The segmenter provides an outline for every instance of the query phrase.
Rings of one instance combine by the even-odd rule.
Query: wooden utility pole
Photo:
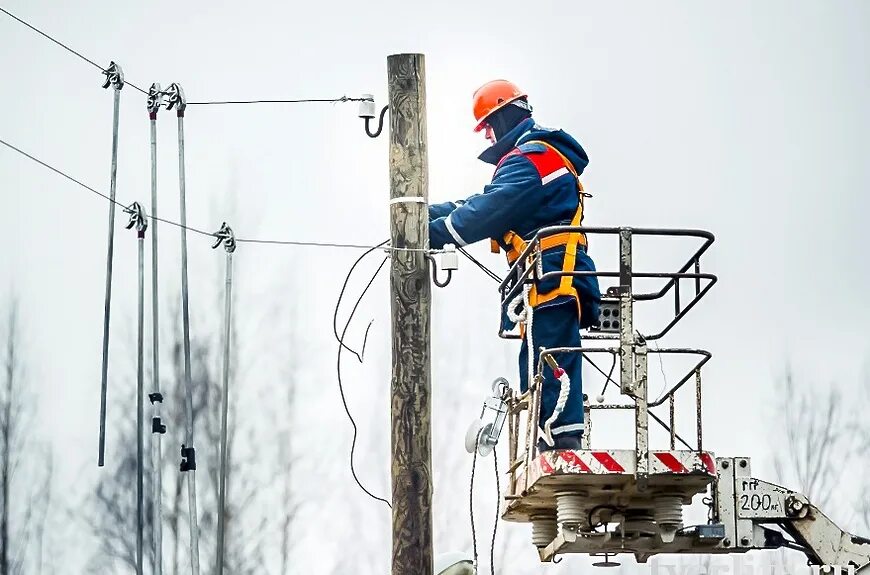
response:
[[[399,54],[388,57],[388,76],[390,119],[390,209],[391,247],[411,249],[393,251],[391,260],[392,372],[391,395],[391,466],[393,519],[392,552],[392,575],[433,575],[432,526],[430,361],[430,314],[431,300],[428,264],[423,250],[428,247],[428,180],[424,56],[420,54]]]

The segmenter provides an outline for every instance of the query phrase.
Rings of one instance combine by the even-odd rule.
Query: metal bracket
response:
[[[233,253],[236,248],[236,242],[234,234],[231,228],[227,224],[226,222],[223,222],[221,228],[213,234],[216,240],[211,249],[215,249],[223,243],[225,249],[227,253]]]
[[[162,423],[161,417],[152,417],[152,433],[165,434],[167,430],[166,425]]]
[[[158,83],[153,83],[149,89],[147,100],[147,110],[151,119],[155,119],[158,111],[163,103],[163,98],[164,92],[161,91],[161,85]]]
[[[371,132],[370,122],[375,118],[375,110],[376,108],[373,96],[369,94],[364,94],[363,99],[360,104],[359,117],[364,120],[366,134],[372,138],[377,138],[382,132],[386,113],[389,109],[389,106],[385,106],[381,111],[379,115],[377,131]]]
[[[195,447],[188,447],[182,443],[181,452],[182,460],[180,466],[180,471],[184,472],[196,470]]]
[[[135,227],[140,236],[147,230],[147,217],[143,207],[138,202],[134,202],[131,206],[125,208],[125,212],[130,216],[126,229],[131,229]]]
[[[443,267],[444,261],[442,258],[442,269],[446,269],[447,273],[446,280],[442,281],[438,279],[438,267],[434,257],[427,253],[425,256],[431,267],[432,280],[435,285],[440,288],[446,287],[452,279],[452,273],[455,268],[449,267]]]
[[[106,77],[102,85],[103,89],[111,87],[116,90],[121,90],[124,85],[124,76],[121,67],[113,61],[112,61],[107,69],[103,71],[103,75]]]
[[[187,103],[183,90],[178,83],[171,83],[163,93],[167,98],[166,105],[168,111],[175,107],[179,117],[183,116]]]

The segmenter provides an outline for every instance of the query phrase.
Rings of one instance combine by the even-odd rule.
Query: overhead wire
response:
[[[269,104],[292,103],[332,103],[355,102],[361,102],[374,101],[369,97],[349,97],[345,95],[338,98],[323,98],[301,99],[270,99],[248,100],[205,101],[199,101],[187,102],[187,106],[194,105],[226,105],[249,104]]]
[[[464,247],[459,247],[458,250],[462,254],[479,268],[487,275],[494,280],[499,283],[503,281],[500,277],[474,257],[467,252]]]
[[[372,97],[349,97],[344,95],[338,98],[283,99],[230,100],[214,101],[201,101],[187,102],[187,105],[216,105],[276,103],[332,103],[372,101]],[[88,57],[21,18],[0,7],[0,12],[4,13],[13,19],[77,57],[105,73],[107,69]],[[135,84],[125,78],[123,83],[147,96],[149,92]]]
[[[60,41],[38,28],[1,7],[0,12],[4,13],[18,22],[47,39],[75,56],[97,68],[103,72],[107,72],[107,69]],[[143,89],[129,81],[125,80],[125,84],[146,95],[149,93]]]
[[[306,247],[320,247],[369,250],[380,249],[387,251],[393,251],[439,253],[444,250],[435,250],[423,248],[416,248],[394,247],[382,244],[374,246],[370,245],[349,243],[285,240],[277,240],[246,238],[237,238],[236,242],[241,243],[284,245]],[[0,138],[1,144],[42,166],[108,201],[112,202],[123,209],[127,209],[126,205],[104,193],[86,184],[65,172],[30,154]],[[195,227],[146,213],[146,218],[193,232],[200,235],[215,239],[219,237],[213,232],[206,231]]]

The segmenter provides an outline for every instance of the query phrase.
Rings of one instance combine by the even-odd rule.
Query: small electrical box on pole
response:
[[[392,575],[433,575],[432,527],[431,441],[430,362],[430,324],[431,290],[426,253],[428,246],[428,183],[424,56],[420,54],[400,54],[388,56],[388,78],[390,121],[389,135],[391,258],[390,286],[392,343],[391,420],[392,542]]]

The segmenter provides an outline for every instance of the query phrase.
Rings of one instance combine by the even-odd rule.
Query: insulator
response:
[[[654,504],[654,514],[656,523],[663,525],[672,526],[678,529],[683,526],[682,515],[682,497],[679,495],[660,495],[655,497]]]
[[[565,526],[578,527],[586,523],[588,519],[586,515],[587,507],[584,503],[585,498],[574,492],[569,492],[565,493],[556,493],[557,507],[557,520],[559,524]]]
[[[365,119],[372,119],[376,117],[376,108],[373,96],[370,94],[363,94],[362,97],[359,108],[359,117]]]
[[[659,531],[662,541],[667,543],[673,541],[676,532],[683,527],[682,514],[682,497],[679,495],[660,495],[655,497],[654,502],[654,514],[656,523],[659,527]]]
[[[532,525],[532,542],[535,546],[540,548],[548,546],[556,537],[558,533],[557,521],[554,514],[548,514],[544,515],[534,515],[531,517]]]

